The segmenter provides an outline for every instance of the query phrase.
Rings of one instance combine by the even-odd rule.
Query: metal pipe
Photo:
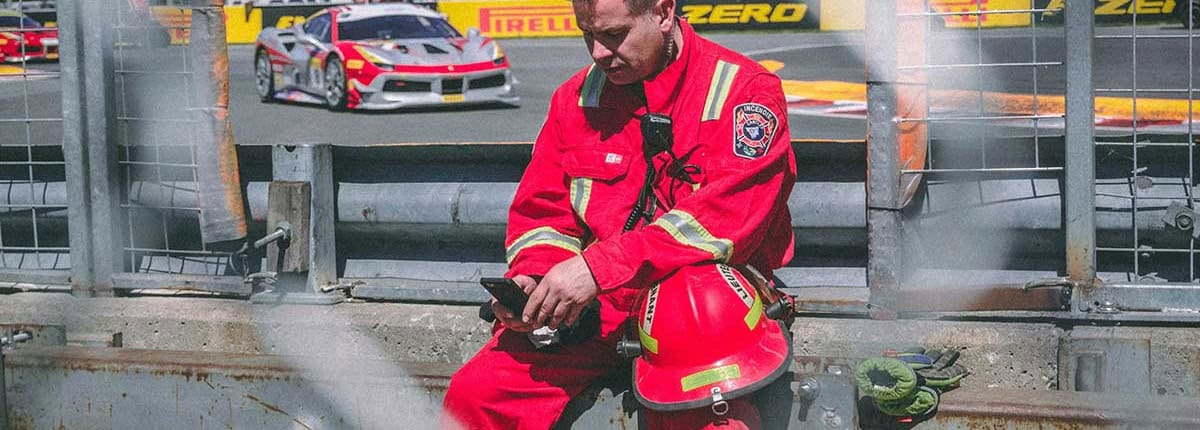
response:
[[[6,396],[7,387],[5,373],[5,363],[3,347],[0,345],[0,430],[8,430],[8,406]]]
[[[66,181],[62,189],[62,201],[86,202],[89,195],[89,184],[87,146],[89,129],[86,125],[86,114],[84,65],[86,64],[80,2],[64,2],[58,9],[58,23],[60,46],[61,90],[63,114],[64,119],[74,119],[63,121],[63,139],[62,148]],[[88,232],[92,223],[92,207],[85,204],[67,212],[69,228],[71,234],[71,260],[78,262],[71,267],[71,282],[73,294],[88,295],[95,278],[91,262],[94,250]],[[43,199],[52,197],[44,194]]]
[[[490,235],[502,230],[507,220],[507,209],[515,190],[515,183],[342,183],[337,186],[336,219],[339,228],[370,234],[416,234],[442,225],[456,232]],[[969,237],[1013,235],[1008,239],[1015,243],[1014,255],[1045,249],[1048,239],[1063,231],[1060,182],[1053,179],[1009,179],[977,182],[929,183],[921,211],[913,215],[906,228],[918,237],[944,236],[951,227]],[[807,182],[796,185],[789,201],[798,244],[815,246],[866,247],[865,187],[860,182]],[[44,223],[62,219],[68,211],[51,209],[68,207],[68,196],[62,183],[12,184],[0,183],[0,219],[7,223],[31,222],[29,207],[39,207],[38,221]],[[173,211],[177,220],[197,217],[195,182],[133,182],[128,191],[130,206]],[[1189,235],[1181,231],[1174,235],[1164,232],[1160,217],[1168,211],[1167,201],[1153,207],[1144,203],[1153,199],[1181,199],[1186,191],[1183,180],[1165,179],[1150,188],[1139,191],[1142,204],[1136,221],[1139,232],[1158,231],[1159,245],[1185,245]],[[1128,194],[1129,184],[1121,182],[1096,185],[1102,197],[1097,200],[1096,229],[1106,235],[1116,237],[1130,233],[1132,201],[1117,195]],[[260,223],[266,220],[268,182],[252,182],[246,187],[251,218]],[[60,228],[49,223],[48,233]]]
[[[902,247],[899,179],[899,133],[896,104],[897,53],[896,40],[898,0],[886,0],[873,3],[867,15],[866,32],[867,70],[868,179],[866,201],[868,244],[867,282],[871,290],[872,318],[893,319],[897,316],[892,310],[900,283],[900,269],[903,265],[900,251]]]
[[[1093,11],[1094,5],[1092,0],[1067,0],[1065,10],[1065,31],[1066,45],[1072,47],[1066,50],[1066,118],[1065,122],[1066,148],[1065,168],[1066,174],[1063,204],[1066,241],[1066,270],[1068,277],[1075,281],[1091,283],[1096,274],[1096,200],[1095,167],[1093,56],[1094,30]]]
[[[209,243],[242,239],[246,237],[247,229],[240,183],[237,154],[229,111],[229,67],[224,16],[224,0],[192,0],[189,48],[193,66],[208,66],[208,70],[195,70],[193,76],[195,99],[200,108],[195,110],[198,125],[196,146],[197,179],[199,187],[199,207],[204,215],[201,219],[200,231],[204,242]]]

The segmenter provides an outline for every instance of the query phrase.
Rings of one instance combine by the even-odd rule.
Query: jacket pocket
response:
[[[579,147],[565,150],[563,164],[564,171],[573,178],[586,178],[609,182],[622,178],[626,175],[631,161],[631,155],[609,149]]]

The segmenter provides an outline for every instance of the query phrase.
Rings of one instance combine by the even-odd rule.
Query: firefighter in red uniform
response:
[[[792,257],[793,237],[787,201],[796,177],[785,103],[779,78],[748,58],[696,35],[688,23],[675,17],[675,0],[572,0],[577,20],[594,63],[558,88],[511,207],[506,242],[509,276],[530,295],[527,308],[514,310],[492,303],[497,319],[492,338],[451,380],[444,403],[444,428],[550,429],[569,400],[597,379],[624,363],[614,347],[626,332],[626,322],[641,292],[684,268],[718,263],[756,268],[767,279]],[[728,402],[728,413],[718,417],[708,408],[668,413],[645,411],[657,426],[757,428],[758,412],[744,397]],[[588,341],[538,350],[528,333],[573,324],[586,305],[599,299],[600,331]],[[696,342],[721,342],[696,335]]]

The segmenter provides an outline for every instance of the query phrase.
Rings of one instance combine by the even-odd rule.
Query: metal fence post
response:
[[[63,148],[68,186],[72,293],[82,296],[112,296],[111,275],[120,269],[121,245],[118,234],[119,194],[115,192],[120,182],[115,150],[111,144],[113,118],[112,99],[113,89],[112,42],[110,23],[111,10],[105,1],[65,2],[59,5],[63,110]]]
[[[1065,125],[1066,143],[1064,198],[1063,204],[1065,220],[1066,254],[1066,270],[1069,280],[1091,286],[1096,276],[1095,186],[1094,91],[1092,55],[1094,39],[1093,0],[1067,0],[1065,7],[1066,69]]]
[[[5,375],[5,363],[3,345],[0,345],[0,430],[8,430],[8,406],[6,398],[6,393],[7,387]]]
[[[307,182],[309,186],[308,228],[293,232],[294,235],[304,235],[307,239],[307,263],[306,285],[291,289],[286,281],[288,277],[286,273],[278,273],[280,283],[276,291],[257,294],[251,297],[251,302],[262,303],[334,304],[341,301],[343,296],[339,291],[334,291],[338,286],[335,234],[335,186],[333,178],[332,144],[277,145],[273,148],[272,155],[273,180],[283,182]],[[268,229],[272,230],[279,226],[268,225]],[[281,252],[276,252],[280,259],[284,258]]]
[[[867,74],[868,132],[867,230],[868,240],[867,281],[870,290],[871,318],[892,319],[896,317],[894,308],[900,280],[901,256],[901,218],[899,196],[899,156],[896,96],[897,57],[895,42],[897,23],[896,0],[872,2],[866,21]]]

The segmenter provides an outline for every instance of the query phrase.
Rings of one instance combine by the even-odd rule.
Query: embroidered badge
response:
[[[740,104],[734,108],[734,154],[740,157],[751,159],[759,158],[766,154],[778,126],[778,120],[775,114],[765,106],[754,103]]]

